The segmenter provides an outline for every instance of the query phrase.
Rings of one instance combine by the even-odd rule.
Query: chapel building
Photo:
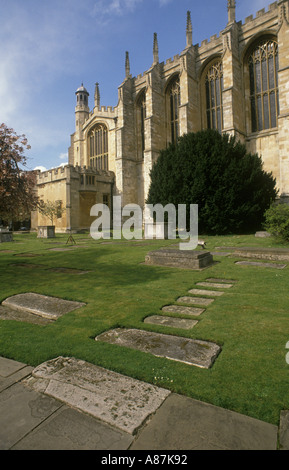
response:
[[[131,74],[128,51],[125,58],[125,79],[118,89],[118,103],[114,108],[101,106],[99,84],[95,86],[93,109],[89,107],[89,93],[83,85],[76,90],[75,131],[71,137],[68,166],[38,173],[37,185],[39,197],[45,200],[58,200],[67,210],[56,222],[56,231],[75,231],[89,228],[93,220],[90,216],[90,208],[97,203],[105,203],[111,207],[113,194],[122,196],[122,205],[133,203],[143,207],[150,187],[150,171],[161,150],[177,140],[183,134],[209,128],[233,135],[247,146],[248,152],[257,153],[262,157],[265,170],[271,172],[276,179],[280,198],[289,197],[289,0],[279,0],[245,19],[244,23],[236,21],[236,0],[227,0],[228,20],[224,30],[199,44],[193,45],[191,14],[187,13],[186,35],[184,35],[184,50],[173,58],[159,63],[158,39],[155,32],[153,40],[153,61],[150,69],[134,78]],[[34,228],[48,222],[36,212],[31,220]]]

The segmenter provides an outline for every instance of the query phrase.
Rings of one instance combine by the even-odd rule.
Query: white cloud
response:
[[[92,15],[97,18],[101,23],[104,19],[108,20],[112,15],[118,16],[134,11],[137,5],[143,2],[145,0],[98,0],[94,5],[94,7],[92,11]]]
[[[68,160],[68,152],[64,153],[62,153],[59,155],[59,159],[62,160]]]

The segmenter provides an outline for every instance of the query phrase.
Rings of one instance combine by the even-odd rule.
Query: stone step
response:
[[[169,313],[171,313],[181,315],[190,315],[197,316],[202,314],[202,313],[206,310],[201,308],[173,305],[169,305],[162,308],[162,311]]]
[[[216,283],[205,281],[201,282],[199,282],[195,285],[204,287],[219,288],[228,288],[226,289],[233,287],[233,284],[225,283]]]
[[[205,290],[199,289],[192,289],[188,291],[190,292],[189,293],[193,295],[207,296],[211,297],[210,296],[216,297],[214,296],[220,296],[224,294],[224,292],[220,291]]]
[[[208,282],[225,283],[234,284],[238,282],[238,281],[230,279],[218,278],[209,278],[205,280]]]
[[[213,364],[215,360],[221,351],[221,347],[216,344],[211,342],[157,333],[142,330],[132,329],[122,329],[120,328],[107,331],[101,334],[94,339],[97,341],[101,341],[116,345],[133,349],[152,354],[158,357],[162,357],[197,367],[209,369]]]
[[[180,303],[191,305],[200,305],[207,306],[214,302],[215,299],[211,299],[199,297],[184,296],[177,298],[177,302]]]
[[[144,323],[158,325],[175,328],[185,329],[186,330],[191,329],[199,322],[196,320],[185,319],[158,315],[155,315],[145,318]]]

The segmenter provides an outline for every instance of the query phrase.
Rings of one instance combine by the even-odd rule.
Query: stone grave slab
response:
[[[73,249],[73,247],[65,247],[61,248],[49,248],[49,251],[59,252],[63,252],[72,251]]]
[[[150,252],[146,255],[145,264],[152,265],[172,267],[188,269],[199,270],[213,265],[213,256],[207,251],[196,251],[182,250],[167,248],[161,248],[161,249]]]
[[[94,339],[116,345],[130,348],[152,354],[158,357],[163,357],[172,360],[207,369],[212,366],[221,349],[217,344],[210,342],[170,335],[160,334],[142,330],[132,329],[114,329],[101,334]]]
[[[71,274],[78,274],[80,275],[89,273],[92,271],[78,270],[80,269],[70,268],[65,268],[57,267],[55,268],[49,268],[48,271],[55,272]]]
[[[234,284],[238,282],[235,280],[230,279],[216,278],[209,278],[205,280],[208,282],[225,283]]]
[[[162,309],[162,311],[175,314],[182,315],[190,315],[197,316],[201,314],[205,311],[205,309],[193,307],[187,307],[176,305],[167,305],[169,306],[164,306]]]
[[[48,318],[45,318],[23,310],[24,311],[17,310],[1,305],[0,306],[0,319],[3,320],[11,320],[18,321],[40,325],[45,325],[50,323],[54,321]]]
[[[288,265],[284,264],[269,263],[261,262],[240,261],[235,263],[237,264],[235,265],[246,266],[253,266],[266,268],[279,269],[283,269]]]
[[[221,252],[215,251],[213,252],[213,251],[211,252],[212,256],[221,256],[225,257],[230,255],[232,253],[230,252]]]
[[[135,379],[107,370],[81,360],[73,358],[58,357],[58,358],[48,361],[35,368],[32,372],[32,377],[25,381],[26,385],[36,390],[65,403],[130,434],[134,434],[146,419],[150,415],[156,411],[170,393],[169,391]]]
[[[10,265],[10,266],[17,267],[32,268],[30,269],[35,268],[42,268],[45,266],[40,264],[24,263],[13,263],[11,264]]]
[[[20,311],[22,311],[50,319],[55,320],[61,316],[74,310],[78,308],[82,307],[86,305],[85,303],[70,301],[58,298],[32,293],[23,293],[8,298],[2,302],[3,306]]]
[[[16,257],[28,257],[30,258],[42,256],[42,255],[34,253],[20,253],[13,255]]]
[[[233,287],[233,284],[225,283],[216,283],[205,281],[203,282],[198,282],[196,285],[198,286],[205,287],[218,288],[216,289],[223,288],[229,288]]]
[[[191,289],[190,291],[189,289],[189,293],[194,295],[207,296],[211,296],[215,297],[216,296],[220,296],[224,294],[224,292],[220,291],[207,290],[197,289]]]
[[[214,302],[214,299],[211,299],[199,297],[183,296],[184,297],[179,297],[177,300],[178,303],[182,303],[192,305],[198,305],[207,306]]]
[[[169,327],[184,329],[191,329],[199,322],[196,320],[184,319],[180,318],[170,317],[159,315],[156,315],[145,318],[144,323],[145,323],[164,326]]]

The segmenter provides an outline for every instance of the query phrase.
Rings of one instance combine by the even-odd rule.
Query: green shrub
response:
[[[270,233],[276,237],[281,239],[285,241],[289,241],[289,204],[279,203],[281,204],[272,204],[269,209],[265,213],[265,219],[264,228]]]
[[[163,205],[170,203],[175,205],[186,204],[188,209],[191,204],[198,204],[199,218],[199,232],[210,234],[247,233],[261,229],[264,219],[264,213],[275,199],[277,194],[275,180],[271,173],[264,172],[261,158],[256,154],[248,153],[245,146],[228,135],[222,135],[218,132],[213,130],[207,130],[188,134],[179,138],[177,145],[171,145],[166,149],[161,151],[158,159],[151,170],[151,184],[147,200],[148,204],[155,204],[159,203]]]

